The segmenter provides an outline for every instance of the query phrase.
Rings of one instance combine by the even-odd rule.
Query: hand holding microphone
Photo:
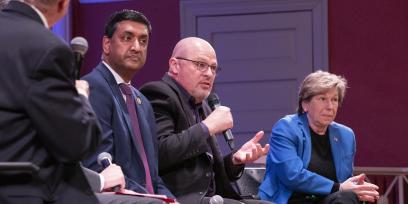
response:
[[[102,153],[98,155],[97,161],[99,165],[103,166],[105,169],[100,173],[104,178],[104,189],[109,189],[115,192],[121,192],[124,190],[125,184],[125,180],[124,175],[121,169],[121,167],[111,162],[112,158],[110,154],[106,152],[102,152]]]
[[[214,93],[212,93],[207,99],[209,105],[213,111],[203,122],[208,128],[210,132],[210,135],[214,135],[223,132],[224,138],[228,144],[231,150],[235,149],[234,138],[230,129],[233,127],[233,120],[231,112],[229,108],[224,106],[221,106],[218,96]]]
[[[90,93],[89,89],[89,85],[87,81],[83,80],[76,80],[75,83],[75,88],[76,88],[78,93],[86,97],[87,98],[89,97],[89,93]]]

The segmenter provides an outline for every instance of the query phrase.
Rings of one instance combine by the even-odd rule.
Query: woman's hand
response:
[[[378,199],[379,199],[379,193],[376,191],[380,188],[379,187],[373,184],[364,181],[365,177],[365,174],[362,174],[355,176],[348,179],[342,183],[340,185],[340,189],[341,191],[348,190],[352,191],[357,194],[358,197],[360,201],[376,202],[374,201]]]

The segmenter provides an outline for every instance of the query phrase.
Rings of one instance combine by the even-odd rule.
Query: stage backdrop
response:
[[[406,93],[408,77],[407,65],[408,41],[408,0],[365,0],[359,1],[343,0],[341,1],[329,1],[329,70],[334,73],[344,75],[349,81],[349,88],[344,103],[339,112],[338,121],[353,128],[357,137],[357,151],[356,166],[408,166],[407,152],[408,138],[408,131],[406,124],[408,97]],[[173,47],[179,39],[180,31],[179,0],[142,0],[122,1],[111,3],[103,3],[81,4],[76,0],[73,4],[73,36],[81,35],[87,38],[90,44],[90,49],[85,60],[85,69],[82,73],[86,73],[99,62],[101,53],[101,42],[104,24],[111,13],[124,8],[140,10],[151,20],[153,27],[153,33],[150,42],[147,63],[143,70],[137,74],[134,82],[137,86],[148,81],[160,79],[167,69],[167,62]],[[253,125],[257,126],[257,121],[253,121]],[[271,121],[271,125],[276,121]]]
[[[126,1],[110,0],[83,0],[85,1],[72,0],[72,16],[73,36],[83,36],[89,41],[89,49],[85,59],[82,74],[86,74],[100,62],[102,50],[101,46],[105,23],[113,12],[125,9],[131,9],[139,11],[145,14],[152,24],[152,34],[149,42],[147,62],[143,69],[137,74],[133,82],[137,87],[148,81],[155,80],[159,80],[163,74],[167,71],[168,67],[167,63],[172,51],[174,45],[178,42],[180,34],[179,11],[179,5],[177,0],[130,0]]]

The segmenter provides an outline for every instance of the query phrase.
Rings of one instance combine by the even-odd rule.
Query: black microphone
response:
[[[88,49],[88,43],[86,39],[78,36],[78,37],[73,38],[70,43],[71,48],[74,53],[75,60],[75,64],[76,68],[74,72],[74,76],[78,79],[80,78],[80,71],[82,64],[82,63],[84,56]]]
[[[112,157],[109,153],[105,152],[103,152],[99,154],[97,158],[97,163],[103,167],[104,169],[111,165],[112,164],[111,160],[112,162]],[[120,185],[118,185],[113,187],[112,188],[114,192],[119,192],[120,190]]]
[[[212,110],[214,110],[221,105],[219,99],[219,98],[216,93],[211,93],[208,97],[207,99],[208,103]],[[224,138],[228,144],[231,150],[233,150],[235,147],[234,141],[234,137],[230,129],[228,129],[223,132]]]

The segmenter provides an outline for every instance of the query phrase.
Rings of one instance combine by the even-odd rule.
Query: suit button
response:
[[[202,193],[204,192],[199,192],[200,195],[204,194]]]
[[[205,176],[207,177],[211,177],[211,172],[207,172]]]

